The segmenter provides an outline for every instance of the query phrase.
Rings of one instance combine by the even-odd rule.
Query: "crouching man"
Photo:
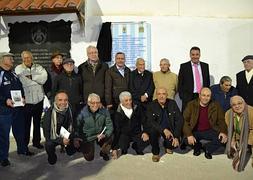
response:
[[[161,159],[159,155],[160,151],[159,143],[160,137],[163,137],[164,141],[165,152],[168,154],[172,154],[173,153],[173,149],[179,146],[179,139],[181,135],[181,132],[183,124],[183,118],[179,109],[175,101],[167,98],[167,91],[165,88],[161,87],[156,89],[156,97],[157,99],[150,103],[148,106],[146,114],[147,116],[147,120],[150,136],[150,141],[152,148],[152,154],[153,154],[152,158],[153,162],[157,162]]]
[[[81,111],[77,118],[77,122],[76,135],[79,138],[75,138],[74,143],[75,147],[79,149],[83,154],[84,158],[88,161],[92,161],[94,158],[95,146],[95,142],[101,147],[100,156],[106,161],[110,160],[108,155],[110,151],[111,147],[112,139],[113,125],[111,120],[110,115],[108,110],[102,107],[101,103],[100,98],[97,94],[93,93],[89,94],[87,104]]]
[[[57,157],[55,151],[56,146],[61,145],[65,145],[67,155],[73,155],[76,151],[73,145],[73,137],[74,133],[73,128],[73,118],[71,110],[68,103],[68,97],[65,91],[58,91],[55,97],[55,101],[52,106],[45,114],[45,119],[43,123],[43,129],[44,135],[46,139],[45,148],[48,155],[48,163],[52,165],[56,163],[57,159]]]

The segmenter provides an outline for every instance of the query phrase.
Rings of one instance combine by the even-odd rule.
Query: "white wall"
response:
[[[71,54],[77,65],[83,62],[86,58],[85,48],[91,44],[96,45],[96,43],[102,22],[109,21],[113,22],[128,21],[145,21],[151,24],[152,48],[152,71],[159,70],[159,60],[164,57],[170,58],[172,66],[171,70],[178,74],[179,64],[189,60],[189,49],[193,46],[199,46],[202,51],[202,60],[210,64],[210,71],[216,84],[222,75],[229,75],[235,81],[235,74],[243,68],[240,58],[248,54],[253,54],[253,13],[252,9],[253,5],[253,0],[192,0],[159,0],[155,1],[137,0],[86,0],[85,15],[85,32],[80,27],[76,14],[51,15],[29,16],[6,16],[1,18],[0,29],[0,51],[9,51],[8,42],[8,33],[7,24],[10,23],[26,21],[31,22],[37,22],[41,20],[50,22],[62,19],[73,21],[71,41],[72,41]]]

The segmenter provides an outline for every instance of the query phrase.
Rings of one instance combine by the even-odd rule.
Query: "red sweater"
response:
[[[197,131],[203,131],[207,130],[211,128],[208,118],[208,107],[209,106],[205,107],[200,106],[199,113],[199,115],[197,127]]]

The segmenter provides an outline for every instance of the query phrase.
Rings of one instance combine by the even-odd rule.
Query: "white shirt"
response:
[[[191,62],[193,75],[194,88],[193,93],[198,93],[196,84],[195,69],[194,64],[195,63]],[[201,87],[203,87],[203,80],[201,67],[199,62],[197,65],[199,73],[200,73]]]
[[[249,85],[251,79],[253,75],[253,70],[252,68],[249,72],[245,70],[246,79]]]

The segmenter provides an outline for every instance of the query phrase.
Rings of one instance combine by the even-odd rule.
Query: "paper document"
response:
[[[14,107],[24,106],[24,104],[22,100],[22,97],[21,90],[12,90],[10,91],[12,100],[14,102],[13,106],[14,104]]]
[[[70,135],[70,131],[69,133],[68,130],[66,130],[62,125],[60,131],[60,136],[63,138],[68,139]]]
[[[98,135],[101,136],[103,134],[106,129],[106,127],[104,127],[104,128],[100,134]]]

